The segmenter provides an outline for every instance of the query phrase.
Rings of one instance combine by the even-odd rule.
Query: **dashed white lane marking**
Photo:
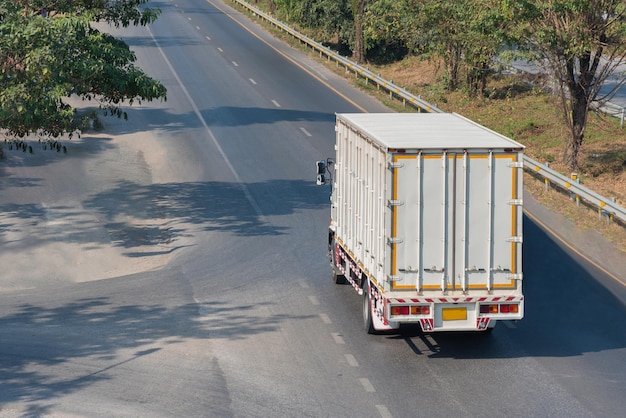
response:
[[[502,321],[503,324],[507,327],[511,329],[513,329],[517,328],[517,327],[514,322],[508,321]]]
[[[239,66],[237,62],[233,61],[232,60],[232,64],[236,67],[238,67]]]
[[[359,364],[355,357],[351,354],[345,354],[346,361],[347,361],[350,366],[354,367],[358,367],[359,365]]]
[[[238,172],[237,172],[212,131],[201,113],[199,108],[193,99],[161,47],[156,38],[149,28],[146,28],[166,64],[189,102],[195,114],[201,123],[208,137],[213,144],[233,176],[236,182],[240,187],[251,206],[261,222],[267,222],[265,217],[258,204],[250,192],[248,187],[241,178]]]
[[[303,288],[308,289],[310,287],[307,281],[303,279],[299,279],[301,280],[298,280],[299,285]]]
[[[272,102],[275,106],[280,108],[281,106],[276,100],[272,100]]]
[[[195,29],[200,30],[200,27],[198,26],[195,27],[197,28]]]
[[[317,297],[312,295],[310,296],[307,297],[314,306],[319,306],[320,304],[320,303]]]
[[[373,386],[369,380],[370,379],[364,378],[360,378],[359,380],[366,392],[370,392],[371,393],[376,392],[375,388]]]
[[[191,21],[191,17],[186,18],[190,21]]]
[[[308,132],[305,128],[301,127],[300,128],[300,129],[306,136],[311,137],[312,135],[312,134]]]
[[[322,321],[326,324],[332,324],[332,319],[331,321],[330,317],[326,314],[323,313],[319,315]]]
[[[345,342],[341,334],[337,333],[332,333],[330,334],[334,337],[333,338],[337,344],[345,344]]]
[[[376,405],[376,407],[380,414],[382,418],[393,418],[393,416],[385,405]]]
[[[257,82],[253,79],[250,78],[249,80],[253,85],[257,85]]]
[[[223,49],[220,47],[218,47],[218,51],[221,52],[223,52]]]
[[[206,39],[210,41],[212,39],[208,36],[206,36]]]

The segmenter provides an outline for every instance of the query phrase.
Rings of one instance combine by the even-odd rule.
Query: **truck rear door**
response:
[[[425,152],[412,154],[395,154],[392,158],[392,198],[389,204],[391,208],[391,287],[396,290],[407,289],[422,291],[457,291],[515,289],[521,276],[521,239],[522,153],[514,151],[466,150]]]

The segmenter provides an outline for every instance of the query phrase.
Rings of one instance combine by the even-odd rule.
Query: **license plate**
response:
[[[442,308],[442,318],[444,321],[463,320],[467,320],[467,307],[456,307],[454,308]]]

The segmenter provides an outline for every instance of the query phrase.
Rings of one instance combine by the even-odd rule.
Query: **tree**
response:
[[[336,40],[337,46],[340,51],[348,47],[348,43],[350,38],[353,25],[352,17],[349,0],[301,0],[296,18],[297,22],[316,31],[316,37],[320,37],[329,41]]]
[[[366,48],[364,34],[364,20],[365,8],[369,0],[351,0],[352,12],[353,12],[354,32],[354,40],[353,57],[354,61],[360,64],[365,63],[366,53]]]
[[[94,28],[90,22],[101,21],[119,26],[145,25],[154,21],[159,14],[158,10],[137,8],[149,0],[110,1],[106,0],[22,0],[0,0],[0,129],[6,140],[21,144],[24,137],[35,134],[49,143],[66,134],[70,136],[80,130],[81,124],[76,121],[76,111],[66,100],[71,96],[86,100],[97,99],[104,113],[126,118],[126,114],[121,107],[122,103],[166,98],[166,89],[161,83],[151,78],[133,64],[137,58],[124,42]]]
[[[373,58],[379,62],[397,61],[410,52],[413,44],[411,36],[415,29],[416,2],[412,0],[375,0],[367,5],[364,17],[364,33],[366,54],[369,59]]]
[[[493,68],[494,57],[498,55],[505,43],[510,42],[508,33],[511,20],[507,20],[506,8],[502,8],[502,0],[468,0],[466,4],[465,13],[461,16],[466,20],[463,25],[465,34],[463,45],[463,60],[467,76],[466,81],[469,96],[483,96],[487,83],[487,78]]]
[[[459,85],[459,77],[464,51],[465,32],[462,23],[466,20],[462,17],[466,12],[466,0],[457,1],[437,0],[424,0],[420,9],[418,26],[424,29],[421,35],[426,50],[429,55],[439,58],[443,61],[445,72],[445,77],[444,81],[448,90],[452,91],[457,89]]]
[[[533,53],[538,61],[544,63],[554,78],[557,91],[561,100],[563,116],[570,131],[570,136],[564,151],[563,161],[573,170],[577,170],[579,163],[579,152],[584,140],[588,114],[593,102],[601,103],[610,99],[624,82],[619,83],[606,94],[600,95],[600,89],[605,82],[626,59],[626,3],[622,0],[544,0],[536,2],[521,1],[511,2],[512,10],[523,14],[521,37],[526,48]]]
[[[417,17],[417,28],[421,28],[421,32],[414,31],[427,54],[443,61],[445,72],[444,83],[451,92],[462,86],[461,77],[465,73],[467,91],[470,96],[482,95],[486,87],[487,77],[492,70],[494,58],[506,42],[509,22],[503,2],[498,0],[461,0],[452,2],[444,0],[422,0]]]

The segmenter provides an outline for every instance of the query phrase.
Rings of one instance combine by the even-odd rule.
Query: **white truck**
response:
[[[332,184],[328,244],[333,280],[339,284],[348,282],[363,299],[363,317],[367,333],[396,329],[405,324],[419,324],[424,332],[449,331],[491,331],[498,320],[520,320],[524,313],[524,297],[522,291],[522,241],[523,145],[494,132],[459,115],[446,113],[380,114],[336,114],[336,158],[317,162],[317,184]]]

